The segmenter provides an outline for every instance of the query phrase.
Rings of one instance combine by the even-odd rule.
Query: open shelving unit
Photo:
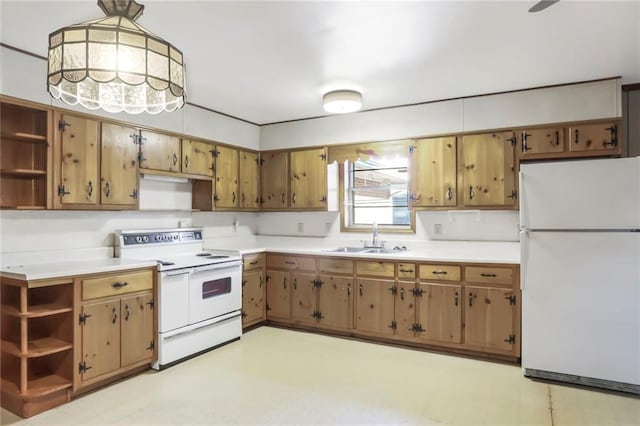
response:
[[[4,408],[23,417],[28,417],[69,401],[71,396],[73,372],[73,283],[51,286],[31,288],[8,281],[3,281],[0,288],[2,304],[0,308],[1,320],[0,351],[1,357],[1,401]]]
[[[51,122],[51,110],[22,105],[18,103],[12,103],[4,99],[0,103],[0,208],[7,209],[44,209],[48,207],[49,169],[52,137]]]

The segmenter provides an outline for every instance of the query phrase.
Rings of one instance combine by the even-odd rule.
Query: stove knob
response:
[[[161,235],[160,234],[156,234],[155,236],[155,240],[158,241],[162,240],[161,239]]]
[[[169,237],[166,233],[164,236],[163,234],[163,239],[164,241],[168,241]]]
[[[142,241],[142,237],[140,236],[136,236],[135,238],[137,243],[141,243]]]
[[[178,235],[176,234],[173,235],[173,240],[178,240]]]
[[[149,238],[146,234],[144,237],[143,235],[143,240],[145,243],[149,241]]]

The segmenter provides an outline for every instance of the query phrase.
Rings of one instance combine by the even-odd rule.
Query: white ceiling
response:
[[[624,83],[640,82],[640,1],[612,2],[583,2],[563,0],[542,12],[531,14],[526,11],[538,0],[505,1],[421,2],[325,2],[300,1],[278,2],[161,1],[139,0],[146,8],[138,23],[182,49],[187,66],[187,94],[189,102],[260,124],[324,115],[320,101],[324,92],[339,88],[353,88],[363,92],[365,110],[377,108],[621,75]],[[60,27],[103,16],[95,1],[17,1],[1,0],[1,42],[46,57],[48,34]]]

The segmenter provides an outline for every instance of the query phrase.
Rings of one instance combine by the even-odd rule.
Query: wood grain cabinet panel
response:
[[[320,316],[318,324],[325,327],[343,329],[349,329],[353,328],[353,277],[344,277],[324,275],[320,275],[318,278],[321,284],[318,294],[318,310]]]
[[[393,262],[377,261],[362,261],[358,260],[360,261],[356,261],[356,274],[359,275],[380,277],[389,278],[395,278],[395,265]]]
[[[148,131],[140,131],[140,149],[139,166],[143,169],[159,170],[164,171],[177,172],[181,172],[181,142],[179,137]]]
[[[416,265],[413,263],[398,263],[398,270],[397,275],[398,279],[414,279],[416,276]]]
[[[469,282],[493,284],[507,284],[511,285],[513,282],[513,268],[495,267],[483,267],[467,266],[465,269],[465,280]]]
[[[138,146],[135,142],[138,133],[136,129],[103,122],[102,127],[101,160],[101,203],[105,205],[137,205],[138,193]]]
[[[394,281],[370,279],[357,279],[356,284],[356,329],[363,331],[389,335],[393,335],[395,327],[394,306],[394,292],[395,286]]]
[[[97,377],[118,369],[121,361],[120,326],[120,300],[114,301],[103,301],[82,305],[81,315],[87,317],[85,322],[81,327],[82,335],[82,358],[79,363],[84,363],[84,370],[80,373],[83,381]]]
[[[318,148],[290,152],[290,189],[291,193],[290,202],[291,209],[312,209],[319,210],[327,208],[327,148]]]
[[[410,206],[415,207],[455,206],[457,204],[456,161],[457,150],[456,137],[445,137],[441,138],[429,138],[414,140],[409,148],[409,169],[410,183],[409,196]]]
[[[238,207],[239,203],[238,187],[239,163],[239,157],[238,150],[226,147],[216,146],[216,151],[215,168],[216,172],[215,177],[215,206],[222,208],[233,208]]]
[[[319,273],[325,274],[330,273],[343,274],[347,274],[352,275],[354,271],[354,264],[353,260],[327,258],[322,256],[317,258],[318,269]]]
[[[153,357],[155,344],[154,331],[154,308],[153,295],[150,293],[129,296],[124,298],[120,302],[121,314],[121,366],[124,367],[146,360],[150,361]]]
[[[315,274],[295,273],[291,273],[291,296],[292,300],[291,309],[291,316],[294,321],[304,323],[313,323],[317,320],[315,314],[317,310],[317,295],[316,278]]]
[[[291,284],[290,273],[285,271],[281,271],[267,270],[267,319],[289,319],[291,316]]]
[[[539,154],[560,153],[564,152],[565,146],[564,128],[560,127],[551,127],[553,128],[527,129],[520,132],[520,158],[525,158]]]
[[[609,151],[612,153],[620,152],[620,148],[617,124],[609,122],[607,123],[585,124],[572,126],[568,128],[569,138],[569,151],[574,152]]]
[[[239,187],[240,197],[239,208],[254,210],[259,207],[259,182],[260,176],[258,152],[240,151],[239,156]]]
[[[100,125],[98,121],[76,116],[64,114],[60,119],[62,123],[60,133],[60,181],[57,195],[61,204],[87,204],[94,205],[98,203],[100,187],[98,175]]]
[[[257,253],[259,254],[247,255],[243,256],[243,270],[263,269],[266,263],[265,258],[265,253]]]
[[[153,284],[152,275],[152,271],[146,270],[136,272],[116,274],[110,274],[93,278],[87,278],[82,281],[82,300],[86,300],[104,297],[117,296],[122,294],[151,289]]]
[[[462,314],[463,294],[461,285],[420,283],[418,287],[422,297],[417,298],[417,312],[418,322],[424,330],[416,335],[422,339],[451,343],[461,343],[462,321]]]
[[[215,150],[214,146],[210,143],[186,139],[182,139],[182,163],[181,168],[183,173],[206,176],[210,177],[214,175],[214,156]]]
[[[261,268],[243,272],[242,293],[242,303],[243,325],[244,327],[266,320],[266,290],[264,273]]]
[[[467,286],[465,290],[465,343],[469,345],[506,351],[512,351],[516,342],[516,337],[514,327],[514,293],[509,289],[485,287]]]
[[[394,333],[396,336],[407,337],[407,338],[414,337],[415,333],[416,319],[415,311],[416,305],[416,297],[414,293],[415,286],[415,282],[403,282],[401,281],[396,283],[396,288],[394,300],[394,312],[395,328]]]
[[[267,269],[284,269],[288,270],[311,271],[315,271],[316,267],[316,259],[313,257],[307,257],[284,255],[275,255],[269,254],[267,257]]]
[[[460,149],[460,159],[461,198],[463,206],[503,206],[514,207],[518,205],[516,186],[515,147],[516,135],[512,132],[497,132],[492,133],[463,136]]]
[[[461,277],[461,267],[456,265],[423,264],[419,265],[419,278],[423,279],[445,281],[460,281]]]
[[[266,210],[273,209],[284,209],[288,207],[289,194],[288,187],[289,165],[288,152],[283,151],[277,152],[263,152],[260,154],[261,166],[261,198],[260,200],[261,208]]]

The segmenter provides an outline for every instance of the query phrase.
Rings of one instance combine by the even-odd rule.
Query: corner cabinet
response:
[[[472,208],[486,207],[491,208],[518,208],[517,182],[516,178],[517,174],[515,153],[516,137],[514,132],[508,131],[462,136],[459,148],[459,155],[460,161],[458,167],[459,171],[458,176],[459,182],[458,197],[463,207]]]
[[[78,302],[78,320],[75,327],[76,355],[77,361],[74,378],[74,388],[78,390],[114,377],[136,368],[149,365],[155,358],[155,334],[156,328],[154,310],[155,305],[154,294],[154,273],[151,269],[121,273],[93,276],[76,280],[76,298]]]
[[[0,126],[1,130],[0,149],[0,177],[2,190],[0,194],[0,208],[7,209],[44,209],[50,207],[51,200],[49,191],[51,175],[50,171],[53,136],[50,125],[51,121],[52,110],[5,101],[3,97],[0,107]]]
[[[322,148],[301,150],[290,152],[290,208],[296,210],[327,210],[327,148]]]

